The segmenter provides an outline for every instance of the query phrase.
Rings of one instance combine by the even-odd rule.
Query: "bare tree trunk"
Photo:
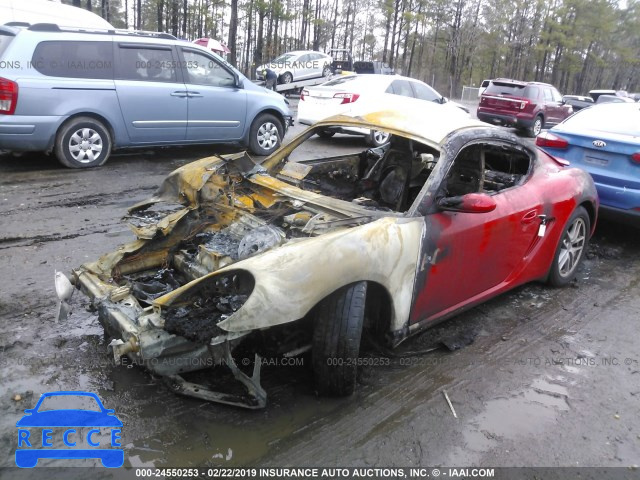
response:
[[[338,7],[338,0],[335,0],[334,7],[334,12],[333,25],[332,32],[331,45],[331,49],[335,48],[335,39],[337,27]]]
[[[258,30],[256,38],[256,47],[254,55],[254,64],[257,66],[263,64],[263,40],[264,24],[264,20],[266,13],[264,6],[260,5],[258,11],[259,19],[258,26]]]
[[[313,42],[312,49],[318,51],[319,49],[319,43],[321,30],[321,26],[320,22],[321,18],[321,12],[322,4],[321,0],[316,0],[316,5],[314,19],[314,27]]]
[[[269,15],[269,19],[267,28],[266,43],[266,56],[270,59],[272,55],[273,43],[273,32],[274,8],[274,0],[271,0],[270,5],[268,9]]]
[[[160,32],[164,31],[163,23],[164,13],[164,0],[158,0],[157,7],[157,19],[158,31]]]
[[[237,66],[236,39],[237,34],[238,12],[238,0],[231,0],[231,11],[229,27],[229,33],[227,45],[230,51],[228,58],[228,60],[232,65]]]
[[[395,39],[398,20],[398,16],[399,4],[400,0],[395,0],[394,5],[394,15],[393,26],[391,36],[391,45],[390,49],[391,51],[390,56],[389,63],[392,68],[395,68],[395,60],[394,56],[395,50]]]
[[[178,0],[172,0],[171,5],[171,27],[172,33],[176,38],[178,35]]]
[[[389,14],[386,21],[385,28],[384,46],[383,51],[383,62],[387,61],[388,44],[390,27],[391,23],[391,15]]]
[[[182,38],[186,39],[187,38],[187,34],[188,12],[188,0],[183,0],[183,8],[182,29]]]
[[[345,33],[343,41],[343,48],[345,49],[347,48],[347,44],[349,28],[349,24],[351,12],[351,8],[352,4],[350,0],[347,0],[347,9],[346,18],[345,29]]]
[[[254,69],[250,65],[250,56],[252,40],[252,32],[253,24],[252,26],[253,16],[253,10],[254,0],[250,0],[248,11],[248,16],[247,37],[246,44],[245,69],[245,73],[250,79],[254,79]]]

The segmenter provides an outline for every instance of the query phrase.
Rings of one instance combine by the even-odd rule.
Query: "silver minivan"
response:
[[[0,26],[0,150],[53,152],[63,165],[74,168],[101,166],[115,148],[218,143],[236,143],[247,147],[255,155],[268,155],[277,149],[291,121],[291,115],[285,98],[251,82],[226,61],[206,49],[166,34],[109,30],[82,31],[50,24],[37,24],[29,26]]]

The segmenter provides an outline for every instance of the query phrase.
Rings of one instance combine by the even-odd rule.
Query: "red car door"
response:
[[[542,203],[535,186],[527,184],[528,174],[523,174],[517,181],[518,185],[503,187],[489,186],[487,180],[475,190],[489,194],[496,205],[495,210],[484,213],[473,213],[446,211],[436,211],[426,216],[426,230],[422,252],[418,267],[411,323],[445,314],[502,287],[522,269],[527,254],[533,247],[539,237],[542,211]]]

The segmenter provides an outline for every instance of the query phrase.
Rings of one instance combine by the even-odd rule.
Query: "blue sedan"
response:
[[[611,217],[627,220],[631,219],[640,224],[640,105],[636,103],[609,103],[583,109],[548,131],[539,135],[536,140],[536,144],[554,157],[565,160],[573,166],[586,170],[594,179],[600,200],[601,212]]]

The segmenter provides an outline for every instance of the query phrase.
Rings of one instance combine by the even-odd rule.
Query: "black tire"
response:
[[[320,138],[324,139],[328,139],[334,136],[335,135],[335,131],[327,130],[320,130],[316,133]]]
[[[317,390],[319,394],[335,396],[348,396],[354,392],[356,384],[357,363],[364,320],[367,289],[366,282],[359,282],[341,288],[326,298],[316,307],[314,332],[312,343],[312,362]]]
[[[330,66],[328,65],[324,67],[322,73],[322,77],[328,77],[332,75],[332,70]]]
[[[533,125],[526,130],[526,133],[529,137],[534,138],[538,136],[544,125],[544,120],[542,116],[538,115],[535,119]]]
[[[279,79],[279,83],[282,84],[287,84],[292,83],[293,79],[293,77],[291,73],[290,72],[286,72],[280,76]]]
[[[249,150],[256,155],[263,156],[271,155],[281,144],[284,132],[282,122],[272,114],[264,113],[257,116],[254,120],[251,126],[249,136]]]
[[[590,231],[590,219],[588,214],[584,207],[580,206],[574,210],[574,211],[567,222],[560,237],[548,278],[548,283],[555,287],[563,287],[569,284],[574,278],[578,267],[584,257],[588,247]]]
[[[371,130],[367,137],[367,142],[370,146],[375,147],[379,147],[388,143],[391,139],[391,134],[387,134],[386,132],[377,131],[375,130]]]
[[[108,129],[99,121],[90,117],[77,117],[68,121],[61,126],[56,137],[54,150],[57,158],[61,164],[69,168],[87,168],[101,166],[106,162],[111,152],[112,142]]]

